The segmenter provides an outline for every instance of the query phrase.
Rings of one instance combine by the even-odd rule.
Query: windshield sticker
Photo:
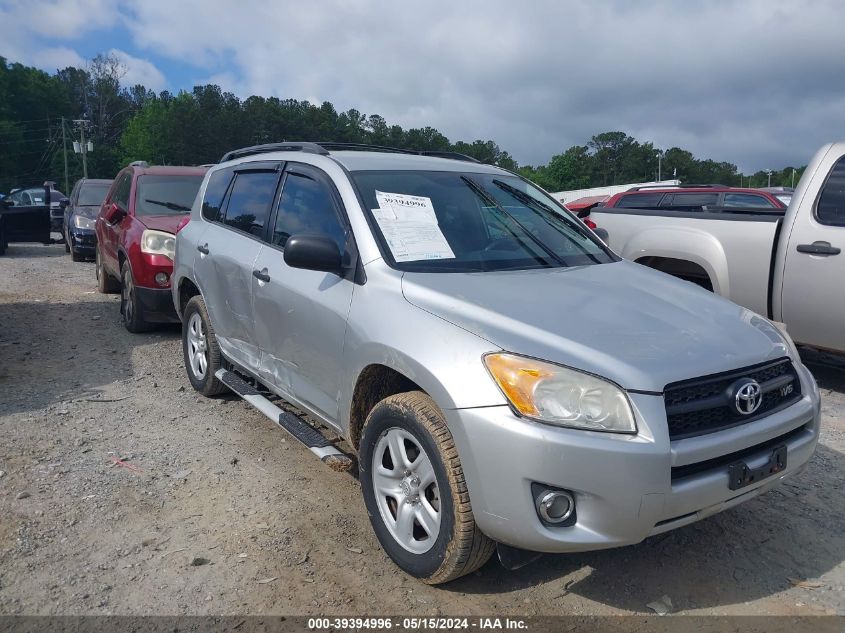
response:
[[[430,198],[426,197],[393,193],[387,193],[376,190],[375,193],[381,212],[386,219],[428,222],[437,225],[437,218]]]
[[[376,197],[380,206],[372,211],[396,262],[444,259],[455,259],[454,254],[441,230],[430,198],[425,197],[376,191]]]

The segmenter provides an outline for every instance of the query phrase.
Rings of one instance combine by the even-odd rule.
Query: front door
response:
[[[310,166],[289,162],[276,211],[270,243],[259,255],[254,267],[264,279],[253,279],[253,291],[256,335],[261,352],[260,375],[283,392],[332,423],[338,419],[338,402],[340,386],[340,369],[346,326],[354,285],[353,281],[335,274],[291,268],[284,262],[283,251],[288,238],[299,233],[323,234],[333,238],[342,253],[348,253],[352,246],[339,195],[326,175]]]
[[[797,342],[834,350],[845,350],[845,294],[842,290],[845,273],[845,156],[833,156],[832,168],[813,177],[822,183],[819,197],[809,205],[807,201],[797,201],[801,206],[790,235],[785,262],[782,292],[782,318],[790,334]],[[811,181],[809,191],[817,190]]]

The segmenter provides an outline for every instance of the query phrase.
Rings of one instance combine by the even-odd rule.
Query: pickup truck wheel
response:
[[[143,313],[139,304],[131,269],[128,262],[124,262],[121,273],[122,280],[121,291],[121,306],[120,311],[124,325],[129,332],[134,333],[139,333],[147,331],[151,329],[151,325],[143,319]]]
[[[394,395],[379,402],[368,415],[362,434],[359,458],[359,470],[365,504],[376,536],[388,555],[404,571],[428,584],[440,584],[470,573],[483,565],[494,551],[495,543],[480,532],[475,522],[459,456],[450,432],[438,407],[428,395],[418,391]]]
[[[182,339],[184,360],[189,380],[195,390],[206,396],[213,396],[227,391],[227,387],[215,377],[215,373],[223,367],[223,359],[208,314],[204,301],[201,296],[195,296],[188,303],[183,314]]]
[[[98,291],[105,294],[115,294],[120,288],[116,280],[114,280],[104,268],[99,246],[95,249],[95,268],[97,281]]]

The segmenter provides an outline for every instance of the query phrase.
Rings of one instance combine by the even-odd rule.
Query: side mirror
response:
[[[599,227],[592,230],[601,240],[607,244],[609,239],[609,234],[607,230]]]
[[[105,220],[110,224],[115,224],[122,220],[125,216],[126,212],[117,205],[117,204],[113,202],[108,205],[105,211],[104,216]]]
[[[5,198],[0,199],[0,207],[5,208],[10,208],[14,206],[14,201],[7,197]]]
[[[62,198],[59,203],[59,205],[61,209],[65,209],[69,206],[70,202],[68,198]]]
[[[325,235],[313,234],[299,234],[289,237],[284,247],[284,261],[289,267],[333,273],[340,275],[342,271],[342,260],[340,251],[335,241]]]

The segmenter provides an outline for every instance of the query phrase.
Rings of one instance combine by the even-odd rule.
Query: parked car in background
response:
[[[366,509],[381,547],[401,569],[429,584],[446,582],[480,568],[497,548],[500,560],[512,569],[545,552],[575,552],[628,545],[712,515],[758,495],[805,468],[817,444],[820,420],[819,391],[788,337],[767,319],[690,284],[621,259],[557,201],[521,177],[494,166],[407,151],[351,151],[342,144],[282,143],[229,152],[207,175],[187,225],[177,234],[172,299],[183,319],[183,349],[187,375],[195,390],[210,396],[231,388],[334,468],[348,469],[353,461],[308,422],[273,402],[285,399],[343,437],[358,454],[358,471]]]
[[[665,208],[629,208],[599,207],[592,210],[590,218],[608,232],[609,245],[624,257],[696,283],[774,320],[784,323],[796,342],[845,354],[845,294],[842,290],[845,269],[845,142],[827,144],[817,152],[801,178],[786,214],[776,209],[749,215],[733,211],[697,212],[670,212]]]
[[[776,187],[767,187],[759,189],[772,195],[782,202],[784,205],[788,206],[794,193],[794,187],[788,187],[780,186]]]
[[[113,181],[108,179],[80,179],[74,187],[68,200],[64,202],[63,233],[66,251],[70,253],[73,261],[81,261],[85,259],[91,259],[95,257],[96,234],[95,230],[96,218]]]
[[[50,195],[49,187],[42,186],[40,193],[34,193],[35,187],[13,190],[13,194],[0,199],[0,255],[4,254],[9,244],[16,242],[39,242],[46,245],[53,243],[51,236],[51,207],[43,203]],[[18,193],[22,195],[13,195]]]
[[[23,188],[13,189],[7,197],[15,206],[23,206],[32,207],[50,205],[51,231],[63,233],[63,210],[62,201],[68,199],[65,194],[55,189],[55,182],[47,181],[42,185]],[[49,201],[45,201],[46,194],[49,193]]]
[[[131,333],[149,330],[152,324],[178,321],[170,294],[171,277],[173,268],[174,238],[180,223],[187,217],[207,168],[195,167],[149,166],[138,161],[119,171],[103,202],[95,224],[97,244],[95,248],[96,270],[99,291],[105,293],[121,291],[120,311],[124,325]]]
[[[671,211],[691,211],[720,208],[743,209],[773,209],[784,210],[787,206],[773,194],[756,189],[729,187],[722,185],[680,185],[672,188],[646,186],[633,188],[627,191],[613,195],[602,205],[611,208],[661,208]]]

